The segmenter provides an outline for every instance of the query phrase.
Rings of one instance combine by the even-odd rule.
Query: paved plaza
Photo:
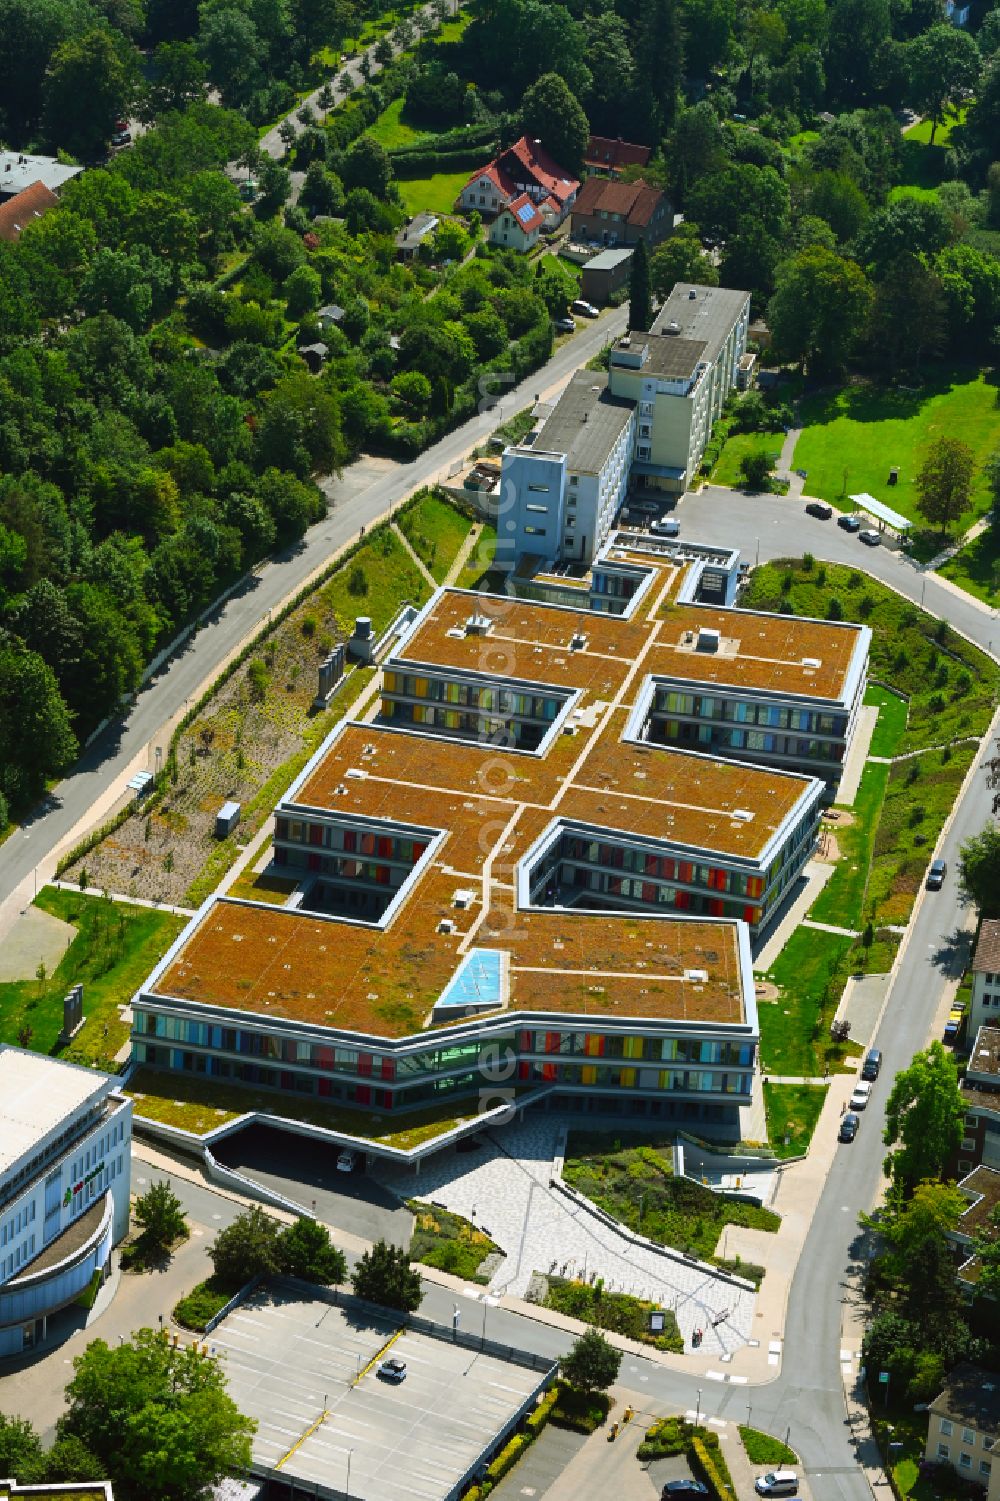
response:
[[[372,1319],[277,1283],[248,1299],[219,1325],[210,1340],[222,1358],[234,1401],[260,1424],[253,1445],[254,1462],[312,1490],[316,1486],[363,1501],[440,1501],[467,1475],[543,1379],[541,1373],[451,1342],[400,1328],[395,1321]],[[383,1352],[406,1361],[407,1378],[398,1385],[380,1378],[376,1369]]]
[[[703,1330],[702,1353],[723,1356],[743,1346],[751,1336],[755,1294],[712,1276],[702,1266],[637,1245],[549,1186],[563,1123],[555,1115],[481,1134],[482,1150],[468,1154],[441,1153],[423,1163],[419,1175],[386,1167],[379,1173],[402,1194],[435,1201],[486,1229],[507,1255],[490,1284],[491,1293],[524,1297],[534,1272],[591,1278],[600,1275],[607,1290],[626,1292],[673,1308],[688,1348],[695,1328]]]

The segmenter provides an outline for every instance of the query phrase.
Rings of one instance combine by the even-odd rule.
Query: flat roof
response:
[[[0,1045],[0,1174],[4,1173],[26,1156],[38,1142],[60,1125],[67,1117],[110,1090],[111,1081],[107,1076],[81,1067],[7,1045]]]
[[[980,1026],[967,1064],[967,1075],[985,1075],[995,1077],[1000,1075],[1000,1027],[985,1025]],[[995,1103],[1000,1109],[1000,1094]]]
[[[853,502],[893,529],[902,532],[910,530],[913,524],[911,520],[877,499],[867,492],[862,492],[849,497]]]
[[[0,198],[18,194],[39,181],[52,191],[56,191],[84,169],[78,165],[65,164],[52,157],[0,149]]]
[[[635,403],[610,394],[607,375],[592,371],[576,371],[537,436],[532,448],[541,452],[566,453],[568,470],[598,474],[632,417]]]
[[[600,252],[585,263],[585,270],[608,270],[613,269],[629,259],[634,251],[632,247],[613,249],[606,249]]]
[[[751,295],[748,291],[711,287],[681,282],[675,285],[653,322],[653,332],[660,333],[673,324],[677,324],[677,333],[687,339],[702,340],[706,343],[706,359],[714,361]]]
[[[704,340],[696,340],[663,332],[651,332],[631,331],[615,341],[612,352],[634,352],[644,347],[646,352],[642,366],[616,364],[615,368],[627,374],[631,373],[640,378],[656,375],[666,378],[690,378],[705,359],[708,346]]]
[[[474,1345],[452,1341],[450,1329],[440,1338],[402,1326],[402,1321],[349,1302],[345,1308],[279,1281],[252,1295],[219,1324],[209,1339],[223,1365],[232,1399],[259,1424],[253,1439],[253,1465],[270,1470],[280,1466],[282,1475],[311,1494],[314,1485],[347,1491],[347,1466],[350,1462],[350,1495],[358,1501],[445,1501],[545,1379],[544,1361],[530,1364],[502,1358],[488,1343],[480,1350],[478,1329]],[[397,1384],[378,1377],[382,1357],[405,1361],[407,1378]]]

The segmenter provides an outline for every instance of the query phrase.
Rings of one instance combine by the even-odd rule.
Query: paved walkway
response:
[[[838,805],[850,807],[854,804],[880,711],[877,705],[863,705],[859,712],[858,718],[847,759],[844,764],[835,800]]]
[[[849,937],[855,939],[860,936],[858,931],[806,918],[802,922],[801,926],[841,936]]]
[[[413,547],[408,538],[398,524],[394,520],[391,524],[391,529],[413,562],[432,589],[439,587],[435,578],[419,555]]]
[[[154,900],[144,899],[117,892],[99,892],[94,888],[90,888],[90,895],[107,895],[114,902],[165,912],[185,917],[193,917],[195,909],[170,904]],[[48,883],[56,888],[76,893],[80,892],[79,883],[60,880],[54,880]]]
[[[774,963],[784,948],[793,931],[800,925],[819,896],[826,883],[831,877],[835,868],[834,864],[813,859],[806,864],[798,885],[798,893],[787,908],[778,924],[770,933],[753,961],[754,972],[766,972]]]
[[[40,965],[44,965],[46,973],[51,975],[79,932],[75,926],[38,907],[29,906],[16,919],[0,947],[0,982],[16,982],[36,979]]]

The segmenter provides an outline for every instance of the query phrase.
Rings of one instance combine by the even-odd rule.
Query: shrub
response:
[[[731,1483],[719,1450],[717,1437],[713,1435],[716,1439],[715,1452],[710,1454],[708,1445],[703,1438],[693,1437],[691,1443],[690,1457],[693,1467],[700,1475],[718,1501],[734,1501],[734,1494],[731,1487]]]
[[[518,1434],[508,1442],[489,1466],[487,1472],[490,1479],[495,1482],[499,1481],[515,1464],[525,1449],[529,1446],[531,1439],[526,1435]]]
[[[233,1295],[233,1289],[220,1284],[216,1278],[211,1278],[199,1284],[174,1306],[173,1319],[185,1328],[200,1332],[204,1331],[208,1323],[225,1305]]]
[[[606,1393],[584,1393],[561,1381],[557,1383],[557,1398],[551,1413],[551,1421],[556,1426],[589,1435],[605,1422],[611,1406],[611,1400]]]
[[[249,664],[247,676],[251,699],[255,702],[263,702],[266,696],[269,679],[267,668],[262,660],[256,659]]]

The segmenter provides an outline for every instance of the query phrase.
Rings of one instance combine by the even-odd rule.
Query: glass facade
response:
[[[773,703],[753,702],[659,686],[655,691],[650,724],[650,738],[652,742],[778,757],[784,759],[826,762],[838,767],[843,760],[848,724],[848,715]]]
[[[526,749],[536,748],[565,705],[568,696],[552,692],[534,692],[522,689],[394,670],[384,673],[382,704],[382,716],[393,723],[418,725],[422,728],[449,732],[465,736],[504,736],[510,744]]]

